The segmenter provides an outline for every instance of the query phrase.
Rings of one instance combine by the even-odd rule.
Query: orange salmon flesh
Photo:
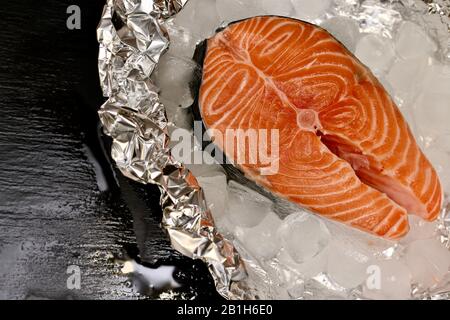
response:
[[[390,239],[398,239],[409,231],[408,214],[415,214],[429,221],[436,219],[442,207],[442,189],[435,170],[421,151],[400,111],[375,76],[340,43],[326,31],[311,24],[290,18],[261,16],[233,23],[207,40],[199,98],[199,109],[206,128],[225,134],[227,129],[255,129],[278,130],[279,138],[276,147],[278,151],[279,167],[276,173],[262,176],[263,164],[258,162],[238,165],[245,175],[273,193],[325,217],[375,235]],[[219,140],[215,143],[233,161],[237,153]],[[237,145],[244,153],[254,152]]]

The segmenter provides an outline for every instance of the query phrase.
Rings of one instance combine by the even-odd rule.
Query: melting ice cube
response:
[[[365,65],[369,67],[374,74],[378,76],[383,75],[387,70],[393,61],[395,54],[393,45],[391,40],[376,34],[367,34],[361,38],[358,42],[356,46],[355,54]]]
[[[281,221],[277,215],[272,212],[266,214],[263,220],[255,226],[250,228],[242,227],[235,228],[235,236],[246,249],[256,258],[270,259],[277,255],[281,247],[277,232],[281,224]],[[242,212],[244,215],[246,212]]]
[[[422,91],[414,106],[414,112],[418,127],[420,131],[427,140],[435,140],[443,136],[450,134],[450,127],[447,120],[450,119],[450,67],[441,65],[432,59],[429,59],[429,66],[426,70],[422,84]]]
[[[449,92],[445,93],[436,93],[426,92],[421,94],[414,106],[414,113],[418,128],[422,135],[426,137],[430,137],[431,139],[435,139],[441,135],[446,134],[450,134],[450,127],[449,123],[450,117],[450,85],[449,88]]]
[[[423,87],[427,92],[438,93],[442,94],[449,93],[450,83],[450,65],[444,65],[432,58],[429,58],[428,61],[429,68],[427,68],[424,77],[423,83]]]
[[[347,251],[347,255],[352,256],[359,261],[363,262],[367,260],[376,257],[392,258],[398,256],[398,248],[395,242],[378,237],[330,220],[324,220],[333,240],[333,245],[338,246],[342,249]]]
[[[224,214],[228,200],[227,193],[227,179],[225,173],[216,172],[218,173],[211,173],[204,175],[196,175],[197,180],[199,184],[203,189],[207,203],[208,207],[210,208],[213,215],[214,219],[220,219]]]
[[[421,27],[414,23],[407,21],[403,21],[399,28],[396,36],[395,41],[396,52],[403,58],[413,58],[423,56],[427,56],[437,50],[436,44],[432,41]]]
[[[390,82],[386,79],[386,74],[385,76],[379,77],[378,78],[383,87],[399,108],[401,108],[403,105],[403,99],[401,99],[397,94],[396,96],[396,92]]]
[[[272,202],[268,199],[255,191],[248,188],[234,181],[230,181],[228,185],[228,199],[227,215],[231,222],[238,226],[249,228],[258,225],[271,211]]]
[[[265,14],[264,9],[262,8],[260,0],[217,0],[216,5],[219,16],[222,22],[230,22],[247,18],[260,15]]]
[[[332,0],[313,0],[315,1],[307,0],[291,0],[292,4],[295,9],[295,17],[308,21],[311,21],[324,15],[327,9],[330,7]]]
[[[364,297],[371,299],[406,299],[410,298],[411,288],[411,274],[408,268],[404,262],[400,260],[390,260],[386,261],[379,261],[368,267],[368,275],[363,291]]]
[[[197,76],[198,68],[197,64],[192,60],[176,57],[165,53],[162,57],[154,73],[154,79],[156,84],[160,89],[160,96],[165,100],[169,101],[178,106],[183,107],[189,107],[193,102],[193,96],[190,87],[191,81]]]
[[[250,293],[254,289],[256,289],[258,298],[263,299],[289,299],[290,297],[285,287],[286,281],[283,275],[291,275],[283,267],[276,263],[275,259],[257,259],[238,241],[234,241],[234,246],[240,254],[246,266],[250,287],[246,288],[246,293]]]
[[[183,9],[176,15],[174,23],[185,28],[188,28],[198,39],[202,40],[213,35],[215,31],[220,25],[220,19],[216,9],[216,4],[214,0],[190,0]]]
[[[450,134],[443,134],[438,137],[432,142],[432,146],[433,146],[442,150],[450,153]]]
[[[400,102],[400,106],[406,105],[410,105],[414,100],[417,95],[418,91],[422,89],[422,84],[421,80],[425,76],[425,71],[428,65],[428,57],[420,57],[418,58],[412,58],[404,60],[396,60],[386,75],[386,80],[392,87],[396,102]]]
[[[277,257],[280,264],[285,266],[294,273],[298,273],[306,277],[311,277],[319,274],[325,271],[327,262],[329,237],[330,235],[324,223],[318,218],[311,214],[304,212],[298,212],[290,215],[283,220],[283,223],[279,230],[279,236],[283,247]]]
[[[166,114],[168,121],[174,124],[178,128],[184,129],[188,131],[192,129],[193,118],[192,114],[189,109],[183,108],[170,101],[168,101],[161,97],[160,100],[163,104],[165,108]]]
[[[411,272],[414,283],[418,283],[426,288],[430,287],[439,283],[439,282],[449,270],[450,264],[450,251],[443,246],[437,239],[427,239],[423,240],[418,240],[412,243],[408,248],[406,254],[406,261]]]
[[[334,243],[330,245],[327,268],[327,272],[331,278],[345,288],[350,289],[364,283],[368,276],[367,271],[369,264],[369,257],[348,247],[344,247],[338,243]]]
[[[409,215],[408,217],[410,228],[409,232],[405,237],[401,239],[401,244],[408,244],[416,240],[429,239],[435,237],[437,232],[437,227],[438,221],[430,222],[426,221],[419,217],[414,215]]]
[[[357,40],[360,36],[358,23],[353,19],[345,17],[334,17],[324,21],[320,26],[324,28],[330,33],[338,40],[346,46],[350,51],[354,52]]]
[[[296,263],[302,263],[311,259],[318,255],[323,250],[327,247],[330,237],[329,231],[323,222],[318,218],[311,214],[306,213],[302,213],[296,214],[292,214],[284,219],[282,228],[280,228],[280,235],[283,246]]]
[[[224,213],[226,209],[228,201],[228,193],[227,178],[223,169],[219,164],[215,163],[213,158],[207,153],[200,149],[200,144],[194,137],[191,132],[183,129],[177,128],[171,134],[171,142],[172,146],[171,151],[173,157],[178,161],[184,164],[192,173],[196,177],[197,181],[203,190],[208,207],[210,208],[214,219],[224,227],[227,221],[224,220]]]
[[[263,9],[267,14],[283,16],[287,16],[291,15],[293,11],[293,7],[291,1],[292,0],[260,0]]]
[[[301,263],[296,262],[286,248],[282,247],[280,251],[276,258],[280,264],[289,270],[289,274],[300,274],[304,278],[313,277],[325,271],[326,270],[328,254],[328,248],[324,248],[322,251],[312,258]]]
[[[374,261],[385,259],[395,259],[400,256],[402,247],[398,245],[394,242],[370,235],[361,231],[349,228],[345,226],[332,221],[327,221],[327,226],[331,233],[332,241],[329,248],[329,252],[327,272],[332,279],[345,288],[350,289],[365,283],[373,270],[373,265],[378,263]]]
[[[235,226],[229,219],[225,214],[224,216],[218,217],[214,217],[214,222],[216,227],[217,227],[221,234],[225,236],[226,238],[231,240],[234,239]]]
[[[288,285],[287,290],[288,293],[290,298],[295,299],[299,299],[303,298],[305,289],[305,285],[303,280],[301,279],[296,279]]]
[[[174,24],[172,20],[168,20],[165,25],[168,32],[170,41],[168,54],[173,56],[180,57],[189,58],[189,59],[193,57],[198,40],[198,38],[191,34],[188,29]]]

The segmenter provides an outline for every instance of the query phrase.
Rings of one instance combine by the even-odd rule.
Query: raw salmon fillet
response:
[[[441,209],[442,190],[436,172],[419,148],[407,124],[397,107],[373,74],[340,43],[324,30],[311,24],[290,18],[261,16],[234,23],[207,40],[198,102],[201,115],[206,128],[212,129],[212,139],[229,159],[235,160],[240,151],[248,158],[256,156],[254,149],[240,145],[231,147],[221,139],[217,139],[218,133],[225,136],[227,129],[256,129],[279,130],[278,142],[269,146],[270,150],[279,149],[279,167],[277,172],[267,175],[261,174],[264,165],[259,161],[239,164],[240,168],[247,177],[276,194],[324,216],[370,233],[395,240],[409,231],[407,213],[416,214],[430,221],[436,218]]]

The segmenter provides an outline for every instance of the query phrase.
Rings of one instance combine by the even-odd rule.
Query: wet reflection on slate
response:
[[[107,154],[108,140],[100,134],[96,110],[103,100],[98,84],[95,30],[104,1],[65,1],[47,0],[38,2],[21,0],[2,4],[0,11],[1,42],[0,59],[0,196],[0,298],[13,299],[21,298],[74,299],[198,298],[219,299],[209,275],[203,264],[181,256],[172,250],[166,236],[160,228],[161,213],[159,205],[159,192],[156,187],[137,185],[115,172]],[[145,269],[152,270],[161,266],[174,266],[173,277],[179,287],[171,291],[169,284],[158,291],[151,283],[123,273],[124,261],[135,260]],[[82,15],[82,29],[70,31],[66,27],[66,8],[72,4],[79,4]],[[80,289],[69,289],[72,273],[66,273],[71,264],[80,268]],[[168,268],[156,269],[165,271],[161,277],[167,277]]]

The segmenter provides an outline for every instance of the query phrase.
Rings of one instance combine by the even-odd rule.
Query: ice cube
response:
[[[395,38],[395,44],[396,52],[403,58],[414,58],[422,56],[427,56],[437,50],[437,46],[435,42],[428,37],[423,28],[412,22],[408,21],[404,21],[400,26],[397,34]]]
[[[268,199],[257,192],[234,181],[230,181],[228,185],[228,198],[227,215],[232,223],[238,226],[250,228],[259,224],[271,211],[272,202]]]
[[[428,92],[433,93],[448,94],[450,90],[450,65],[444,65],[432,58],[428,58],[428,67],[424,76],[423,85],[424,90]]]
[[[198,68],[197,64],[193,61],[188,59],[177,57],[168,54],[162,55],[162,57],[154,73],[153,78],[156,84],[160,89],[160,96],[165,100],[169,101],[178,106],[183,108],[191,106],[194,101],[190,86],[191,81],[197,76]]]
[[[426,148],[424,151],[427,157],[431,162],[436,170],[445,193],[450,193],[450,172],[449,168],[450,160],[450,153],[443,148],[437,144],[429,148]]]
[[[214,162],[214,159],[207,153],[201,150],[201,145],[191,132],[183,129],[177,128],[171,132],[171,153],[174,158],[185,165],[188,170],[196,177],[198,183],[202,187],[208,207],[210,208],[214,219],[219,220],[223,218],[227,206],[228,198],[228,191],[227,178],[224,171],[220,165]]]
[[[389,260],[385,261],[380,261],[368,266],[367,272],[369,273],[365,284],[363,288],[363,294],[366,298],[373,299],[392,299],[397,300],[410,298],[411,292],[411,274],[406,264],[400,260]]]
[[[300,278],[296,278],[287,285],[287,289],[286,289],[288,294],[291,299],[302,299],[304,296],[305,289],[305,285],[304,280]]]
[[[313,277],[325,271],[327,266],[328,252],[328,247],[322,250],[315,256],[301,263],[296,262],[293,258],[292,255],[286,248],[282,247],[278,255],[277,254],[277,259],[281,265],[285,266],[289,272],[289,273],[302,275],[303,278]],[[302,246],[302,244],[297,244],[297,246]]]
[[[198,40],[199,41],[198,37],[191,34],[187,29],[180,26],[174,24],[172,20],[168,20],[165,25],[168,32],[170,41],[168,53],[170,55],[178,57],[189,58],[189,59],[193,57]]]
[[[392,87],[395,100],[400,106],[409,105],[414,101],[418,92],[423,88],[421,80],[423,78],[429,63],[428,58],[420,57],[418,58],[414,58],[403,60],[396,60],[386,75],[386,80]]]
[[[418,128],[428,145],[435,140],[446,136],[450,134],[450,128],[448,124],[448,119],[450,119],[450,67],[439,63],[430,57],[428,65],[425,71],[424,79],[421,85],[421,93],[414,106],[414,114],[417,121]]]
[[[239,241],[255,258],[268,260],[276,256],[280,250],[281,246],[279,237],[278,236],[278,230],[281,224],[281,221],[277,215],[272,212],[266,214],[264,218],[260,223],[253,227],[248,228],[246,227],[236,227],[235,236]]]
[[[255,293],[258,299],[289,299],[288,293],[284,285],[286,283],[284,277],[286,273],[283,267],[279,265],[272,259],[265,260],[261,257],[257,258],[244,247],[242,245],[239,241],[234,241],[233,243],[236,249],[239,253],[246,267],[247,274],[246,283],[251,285],[246,288],[246,295],[250,296]],[[256,292],[251,292],[255,290]]]
[[[414,116],[417,122],[418,129],[425,139],[429,138],[434,140],[435,139],[442,135],[450,134],[450,127],[449,123],[450,117],[450,90],[446,93],[434,93],[426,92],[421,94],[414,105]]]
[[[210,208],[213,215],[214,219],[218,219],[218,218],[223,216],[226,209],[226,205],[228,201],[227,192],[227,179],[225,173],[221,173],[211,174],[206,175],[197,175],[196,177],[199,184],[203,189],[207,203],[208,207]]]
[[[327,9],[330,7],[332,0],[313,0],[315,1],[307,0],[291,0],[292,5],[294,6],[295,12],[295,17],[304,20],[308,21],[312,21],[324,15],[325,15]]]
[[[326,20],[320,25],[330,33],[338,40],[343,44],[351,51],[354,52],[356,44],[360,35],[358,23],[353,19],[345,17],[333,17]]]
[[[393,45],[391,40],[387,38],[381,36],[377,34],[367,34],[361,38],[358,42],[356,46],[355,55],[367,66],[368,66],[375,75],[380,76],[384,74],[388,69],[392,63],[394,59],[395,54]]]
[[[450,265],[450,251],[443,246],[437,239],[426,239],[422,240],[417,240],[409,245],[406,252],[406,261],[412,274],[413,283],[418,283],[426,288],[428,288],[439,283],[448,272]]]
[[[290,290],[293,295],[301,294],[303,278],[301,274],[296,270],[292,269],[290,266],[286,265],[276,257],[270,260],[264,261],[264,268],[267,272],[267,274],[270,278],[270,280],[274,279],[273,283],[283,287],[288,295]],[[279,253],[277,256],[281,255]]]
[[[386,75],[378,77],[378,79],[383,87],[398,107],[401,108],[405,106],[403,99],[399,96],[396,93],[392,85],[386,78],[387,74]],[[407,110],[411,110],[411,108],[407,108],[409,109],[401,109],[402,112],[405,112]],[[405,105],[407,106],[409,105],[407,104]]]
[[[328,246],[330,235],[328,230],[325,225],[320,219],[309,213],[302,212],[297,214],[292,214],[284,219],[282,227],[280,229],[280,236],[283,246],[295,262],[302,263],[315,257]]]
[[[290,0],[260,0],[262,7],[267,14],[273,15],[284,16],[288,16],[292,14],[293,10],[294,10]]]
[[[332,221],[326,221],[326,224],[331,233],[332,241],[329,248],[328,267],[327,266],[328,273],[332,279],[342,286],[348,289],[353,288],[362,283],[364,283],[370,274],[370,266],[374,264],[374,261],[382,259],[395,259],[401,255],[402,247],[394,242],[380,238]]]
[[[443,134],[433,140],[431,146],[447,152],[450,152],[450,134]]]
[[[352,256],[359,261],[363,262],[376,257],[391,258],[398,255],[398,246],[396,246],[396,242],[391,241],[378,237],[372,235],[350,227],[340,223],[324,219],[324,220],[333,240],[333,244],[349,252],[346,254]]]
[[[205,161],[205,159],[209,159],[207,163],[197,164],[189,164],[185,166],[196,176],[211,176],[220,175],[224,173],[224,171],[221,165],[216,163],[213,163],[214,159],[207,153],[202,151],[196,150],[194,151],[195,155],[193,156],[199,155],[195,158],[198,159],[202,159],[202,161]]]
[[[226,215],[225,215],[215,218],[214,217],[214,221],[215,225],[221,234],[225,236],[226,238],[231,240],[234,239],[234,234],[236,226],[230,221]]]
[[[364,283],[367,278],[367,268],[369,265],[370,258],[363,254],[348,247],[344,247],[338,243],[333,242],[330,246],[327,267],[327,272],[332,279],[345,288],[350,289]]]
[[[262,7],[260,0],[217,0],[216,5],[219,16],[222,22],[230,22],[247,18],[251,17],[265,14],[264,10]]]
[[[298,272],[305,277],[310,277],[315,276],[325,271],[327,262],[328,252],[329,233],[323,222],[318,218],[311,214],[303,212],[294,213],[285,218],[279,232],[280,237],[283,248],[277,257],[281,264],[285,265],[295,272]]]
[[[406,245],[414,241],[424,239],[429,239],[435,237],[437,233],[438,221],[430,222],[426,221],[419,217],[414,215],[409,215],[408,217],[410,228],[409,232],[405,237],[401,239],[401,243]]]
[[[189,30],[201,40],[211,36],[220,25],[220,19],[216,9],[216,4],[214,0],[190,0],[182,10],[175,17],[174,23]]]
[[[193,119],[192,112],[187,108],[182,108],[174,103],[165,99],[161,97],[160,102],[164,105],[168,121],[174,124],[176,128],[181,128],[189,132],[192,128]]]

